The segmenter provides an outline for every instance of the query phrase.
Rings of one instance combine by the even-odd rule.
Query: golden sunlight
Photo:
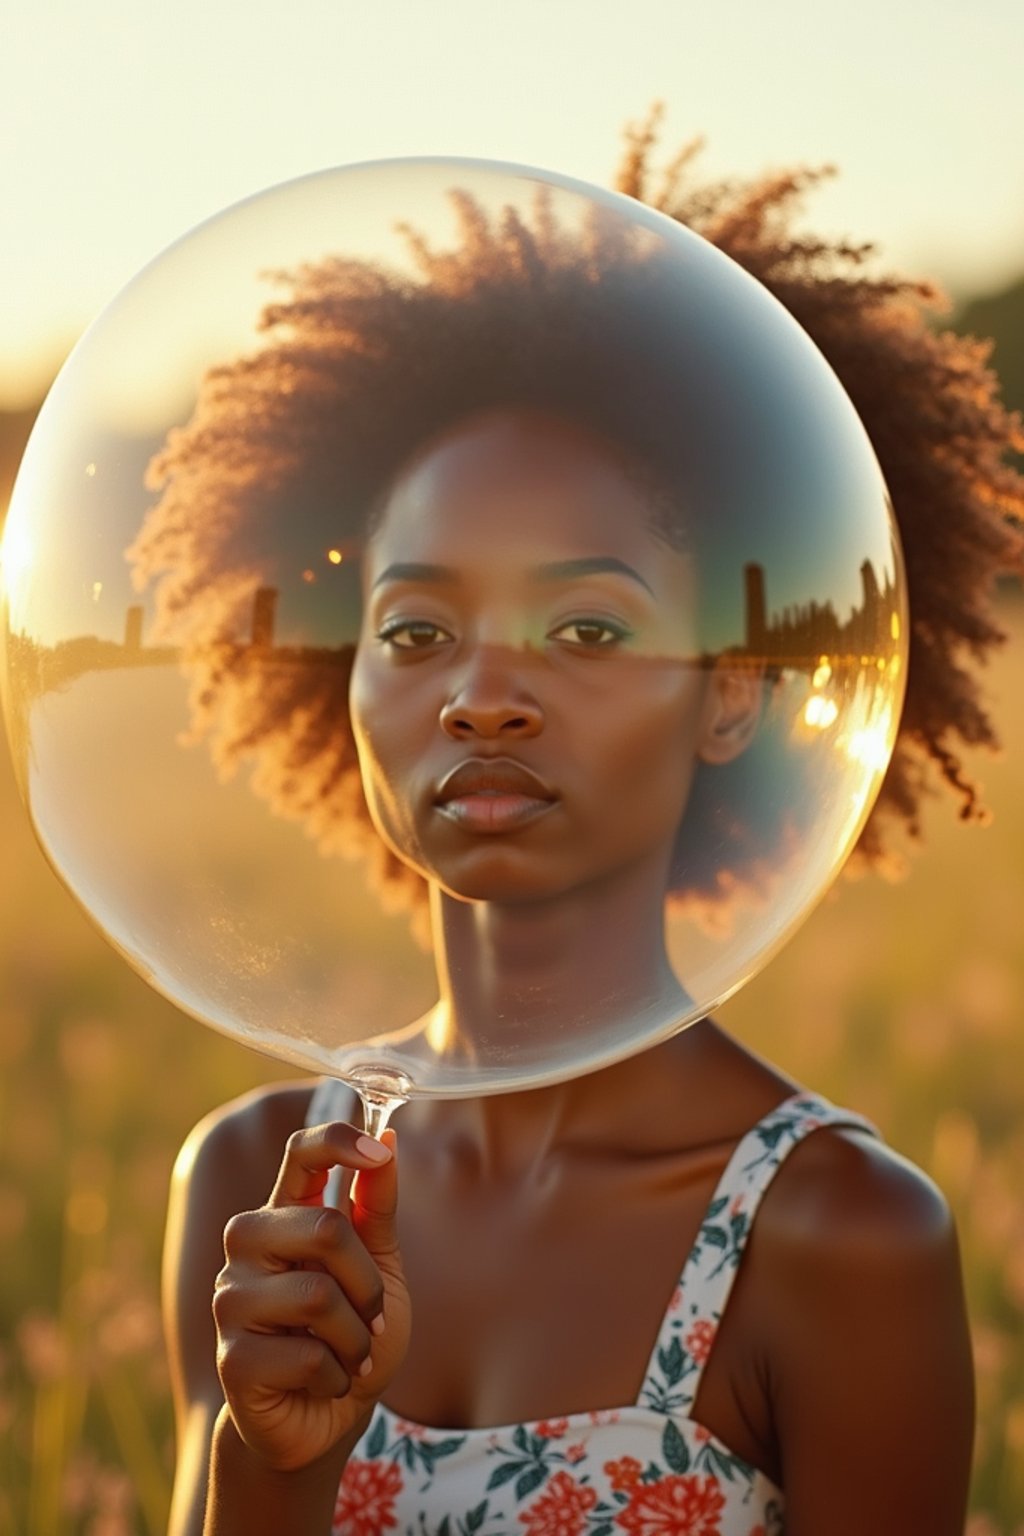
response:
[[[7,520],[0,542],[0,581],[9,601],[13,601],[15,594],[31,568],[34,558],[34,551],[30,537],[27,519],[10,515]]]

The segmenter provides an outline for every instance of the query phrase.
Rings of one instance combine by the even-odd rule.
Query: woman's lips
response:
[[[524,825],[550,810],[555,802],[518,795],[504,795],[493,792],[483,792],[476,794],[456,797],[438,805],[439,811],[453,821],[473,832],[494,833],[507,831]]]
[[[469,759],[460,764],[445,777],[438,790],[435,804],[440,813],[467,830],[483,833],[500,833],[521,827],[547,813],[557,802],[557,795],[547,784],[523,765],[510,759]]]

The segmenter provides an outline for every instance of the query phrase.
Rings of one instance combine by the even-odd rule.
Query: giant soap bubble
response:
[[[866,819],[893,744],[905,674],[905,601],[897,542],[880,470],[848,398],[808,337],[764,289],[709,243],[642,205],[550,173],[473,161],[418,160],[341,168],[271,189],[200,226],[144,269],[84,336],[45,402],[18,480],[3,543],[6,716],[18,775],[36,832],[56,871],[113,945],[156,988],[202,1022],[298,1066],[343,1077],[374,1100],[501,1091],[557,1081],[639,1051],[701,1017],[748,979],[792,933],[831,882]]]

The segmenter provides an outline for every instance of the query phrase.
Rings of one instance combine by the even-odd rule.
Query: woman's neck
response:
[[[438,1015],[450,1049],[481,1034],[499,1039],[502,1031],[556,1030],[569,1038],[575,1029],[585,1030],[596,1041],[607,1028],[666,1012],[677,1018],[688,1002],[666,956],[664,941],[664,874],[659,857],[657,869],[643,862],[607,881],[595,881],[562,897],[506,904],[459,901],[436,889],[432,892],[432,927],[440,996]]]
[[[526,1062],[533,1051],[559,1064],[550,1042],[557,1039],[567,1065],[585,1074],[552,1086],[402,1111],[403,1122],[432,1123],[458,1141],[462,1156],[483,1175],[500,1176],[501,1169],[522,1181],[531,1166],[539,1170],[557,1149],[632,1145],[648,1107],[665,1096],[657,1075],[684,1055],[695,1062],[714,1026],[685,1031],[689,1041],[668,1053],[648,1052],[610,1068],[587,1070],[618,1045],[679,1021],[691,1004],[671,967],[664,947],[664,868],[641,865],[557,899],[503,905],[461,902],[435,890],[431,917],[441,999],[427,1026],[433,1048],[471,1062],[483,1043],[493,1057],[505,1042]],[[679,1076],[673,1071],[673,1095],[678,1093]]]

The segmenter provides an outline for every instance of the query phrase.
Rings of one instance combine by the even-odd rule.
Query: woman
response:
[[[340,1530],[738,1533],[962,1531],[971,1438],[970,1362],[955,1236],[942,1196],[855,1117],[818,1101],[706,1019],[651,1051],[556,1087],[476,1100],[415,1101],[402,1111],[402,1201],[397,1205],[395,1137],[362,1138],[334,1088],[276,1087],[218,1113],[194,1132],[179,1164],[169,1226],[166,1279],[181,1451],[171,1529],[187,1532]],[[364,785],[383,882],[428,895],[445,988],[437,1029],[458,1037],[460,1016],[600,1011],[613,977],[627,1009],[672,1007],[677,982],[642,915],[672,881],[672,840],[700,765],[740,761],[757,720],[762,684],[692,667],[692,635],[662,623],[692,576],[684,545],[667,536],[645,443],[605,433],[599,404],[577,409],[581,389],[489,401],[477,372],[445,354],[448,400],[410,379],[410,336],[431,352],[430,315],[397,328],[393,365],[325,362],[324,332],[351,335],[351,310],[338,309],[344,274],[312,271],[287,316],[298,336],[233,378],[235,428],[286,459],[315,428],[325,372],[333,395],[392,401],[407,442],[369,445],[357,502],[376,508],[363,568],[367,597],[349,693],[358,761],[334,755]],[[905,311],[906,289],[829,271],[824,248],[785,240],[777,218],[795,183],[718,204],[720,242],[778,288],[844,377],[873,437],[900,513],[921,637],[902,742],[883,807],[914,821],[922,756],[932,757],[973,806],[947,735],[983,740],[990,731],[949,653],[968,625],[983,646],[995,636],[978,603],[983,576],[1016,548],[991,506],[1019,494],[998,456],[1012,435],[977,356],[931,335]],[[164,457],[165,502],[135,551],[140,564],[173,570],[176,484],[209,485],[219,552],[231,544],[233,514],[253,525],[252,493],[232,510],[218,395]],[[475,240],[448,284],[473,358],[472,321],[522,312],[496,252]],[[920,532],[938,494],[958,531],[955,581]],[[218,657],[204,699],[246,688],[245,659]],[[309,792],[300,812],[328,835],[346,795]],[[628,720],[602,709],[602,689],[631,667]],[[271,765],[290,711],[279,697],[260,722]],[[358,1178],[339,1212],[322,1204],[332,1169]],[[626,190],[638,192],[648,144],[639,142]],[[339,715],[326,690],[319,701],[328,740]],[[502,570],[501,603],[487,600],[487,571]],[[869,857],[883,850],[876,817],[862,842]],[[937,388],[947,403],[940,432],[932,406]]]

